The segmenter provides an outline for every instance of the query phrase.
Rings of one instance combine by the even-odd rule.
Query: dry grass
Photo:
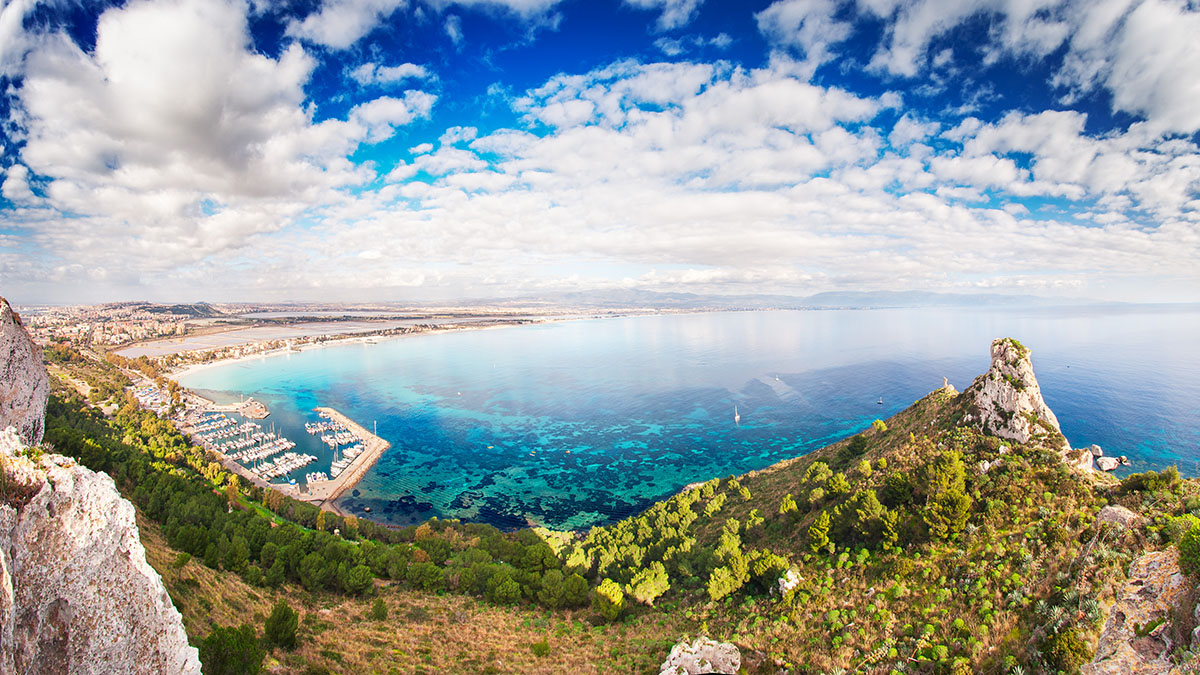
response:
[[[684,619],[658,613],[639,615],[624,623],[594,627],[589,623],[587,610],[553,612],[522,607],[496,607],[470,597],[450,594],[436,595],[385,585],[376,589],[389,608],[387,621],[372,621],[366,618],[375,597],[353,598],[331,594],[312,594],[292,585],[276,590],[248,586],[235,574],[213,570],[193,559],[176,569],[177,552],[168,546],[155,525],[139,517],[139,527],[149,563],[162,575],[194,645],[218,625],[252,624],[258,632],[273,603],[283,597],[301,613],[298,648],[291,653],[276,649],[267,657],[267,670],[278,673],[328,672],[333,673],[643,673],[656,671],[674,643],[697,628]],[[532,645],[546,640],[550,653],[536,657]]]

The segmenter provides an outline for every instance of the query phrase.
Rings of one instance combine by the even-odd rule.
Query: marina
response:
[[[333,503],[356,484],[391,444],[332,408],[319,407],[315,409],[321,421],[306,424],[306,431],[314,436],[321,435],[324,442],[326,437],[333,441],[334,455],[329,472],[316,472],[306,475],[306,486],[298,498],[339,512]],[[349,444],[341,449],[343,439]]]

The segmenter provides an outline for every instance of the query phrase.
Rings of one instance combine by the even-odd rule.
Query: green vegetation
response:
[[[265,653],[258,644],[252,627],[248,625],[237,627],[216,627],[199,645],[199,655],[205,675],[256,675],[261,672]]]
[[[264,632],[266,640],[269,644],[285,649],[294,649],[297,643],[298,614],[282,598],[274,606],[264,625]],[[386,606],[383,613],[386,619]]]

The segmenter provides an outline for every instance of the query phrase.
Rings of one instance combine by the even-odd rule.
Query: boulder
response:
[[[1092,470],[1092,453],[1087,449],[1073,450],[1063,435],[1056,416],[1043,399],[1031,362],[1029,349],[1012,338],[1002,338],[993,341],[991,348],[991,365],[988,371],[977,378],[963,393],[971,405],[964,419],[986,433],[1022,444],[1038,444],[1054,451],[1071,466],[1083,471]]]
[[[1096,523],[1113,523],[1127,528],[1136,525],[1140,518],[1136,513],[1127,508],[1116,505],[1109,505],[1101,509],[1096,518]]]
[[[700,675],[710,673],[719,673],[727,675],[735,675],[741,667],[741,657],[738,648],[730,643],[722,643],[706,638],[698,638],[691,642],[684,640],[675,645],[660,670],[660,675]]]
[[[0,429],[12,426],[26,445],[35,445],[41,442],[44,430],[44,413],[49,391],[49,377],[42,363],[42,354],[40,349],[29,337],[21,323],[19,317],[4,298],[0,297]]]
[[[795,570],[789,569],[777,580],[775,588],[771,590],[777,593],[783,595],[799,586],[801,579]]]
[[[1183,671],[1173,665],[1168,659],[1171,646],[1163,623],[1146,633],[1145,628],[1162,618],[1168,617],[1170,610],[1180,602],[1188,589],[1188,583],[1179,569],[1177,552],[1173,549],[1144,554],[1131,563],[1129,579],[1112,608],[1099,638],[1093,661],[1081,668],[1082,675],[1181,675]]]
[[[1095,459],[1097,468],[1103,471],[1112,471],[1118,468],[1121,464],[1119,458],[1107,457],[1100,457]]]
[[[1093,443],[1089,448],[1093,457],[1099,457],[1103,456],[1103,452],[1101,447]]]

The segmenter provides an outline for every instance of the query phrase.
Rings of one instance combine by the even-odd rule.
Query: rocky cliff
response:
[[[121,498],[109,476],[88,470],[68,458],[28,447],[42,437],[48,380],[37,350],[5,301],[0,312],[0,368],[4,376],[0,402],[0,534],[0,673],[201,673],[196,649],[189,646],[182,622],[156,572],[147,563],[139,538],[132,504]]]
[[[44,414],[49,388],[48,374],[42,364],[41,350],[31,341],[22,326],[20,320],[6,299],[0,296],[0,429],[12,425],[27,445],[35,445],[41,441],[44,429]]]
[[[978,377],[963,393],[969,402],[969,409],[963,421],[987,433],[1023,444],[1037,443],[1056,451],[1067,463],[1082,470],[1091,470],[1093,457],[1088,449],[1072,449],[1062,433],[1057,418],[1044,401],[1033,368],[1029,349],[1011,337],[993,340],[991,347],[991,365],[988,371]]]

